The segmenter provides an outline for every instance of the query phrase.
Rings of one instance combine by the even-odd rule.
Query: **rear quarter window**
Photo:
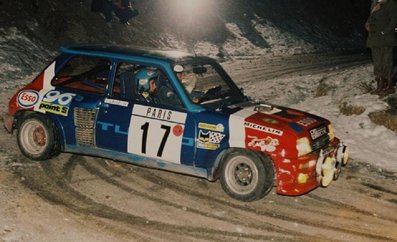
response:
[[[108,59],[99,58],[82,56],[75,56],[70,59],[55,76],[51,83],[52,85],[57,87],[61,87],[93,93],[100,94],[105,94],[108,83],[109,74],[111,65],[111,61]]]

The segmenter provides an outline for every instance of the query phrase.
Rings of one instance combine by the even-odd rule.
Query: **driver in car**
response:
[[[197,81],[197,80],[196,76],[192,73],[190,74],[186,74],[183,66],[178,64],[174,66],[174,71],[182,84],[185,88],[189,95],[190,94],[191,94],[196,85]]]
[[[150,69],[146,68],[138,71],[135,75],[135,79],[136,89],[142,100],[150,103],[163,104],[178,106],[181,104],[178,98],[173,91],[171,87],[167,84],[165,80],[161,80],[159,73],[157,69]]]

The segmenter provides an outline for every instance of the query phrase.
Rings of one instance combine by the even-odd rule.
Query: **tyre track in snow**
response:
[[[225,201],[201,192],[197,192],[197,189],[193,190],[188,188],[183,184],[171,180],[165,179],[149,171],[152,169],[139,168],[139,173],[135,173],[133,178],[129,176],[118,177],[125,183],[132,184],[137,178],[146,180],[150,183],[154,184],[181,194],[183,196],[194,197],[188,200],[202,200],[203,204],[205,202],[211,201],[211,206],[218,209],[231,208],[237,210],[232,212],[238,213],[240,209],[246,212],[251,212],[250,216],[255,214],[259,215],[258,211],[249,209],[245,206],[234,204],[230,202],[227,196]],[[165,200],[160,199],[156,197],[152,197],[151,199],[159,201],[159,203],[164,204],[178,208],[182,206],[187,208],[188,211],[192,211],[198,215],[217,219],[222,221],[226,221],[232,224],[239,224],[238,220],[210,214],[206,210],[201,211],[189,205],[182,205],[173,203],[169,203]],[[261,216],[259,220],[262,221],[262,224],[247,223],[247,227],[254,228],[264,231],[271,231],[283,234],[287,234],[296,236],[303,235],[301,233],[286,229],[280,228],[274,225],[267,223]],[[108,165],[104,166],[104,162],[100,162],[103,168],[111,172],[117,172]],[[211,184],[204,187],[208,188],[210,186],[214,188],[216,184],[200,179],[204,182]],[[127,171],[130,165],[126,164],[127,167],[122,168]],[[268,216],[272,216],[272,212],[265,215]],[[239,216],[239,221],[244,217]],[[91,173],[99,173],[94,171]],[[249,217],[248,220],[253,218]],[[263,213],[260,213],[262,217]]]
[[[124,191],[148,200],[153,201],[160,206],[167,206],[178,210],[183,209],[193,214],[194,217],[199,216],[220,221],[229,223],[231,227],[234,224],[238,225],[241,221],[234,219],[212,214],[207,211],[194,208],[188,204],[180,204],[169,201],[171,200],[155,194],[150,194],[152,190],[153,186],[158,186],[158,181],[168,189],[168,182],[160,177],[156,176],[152,179],[145,179],[149,181],[147,185],[140,189],[146,190],[150,192],[140,192],[130,186],[124,184],[134,184],[137,180],[141,180],[141,176],[135,177],[114,175],[116,176],[108,176],[104,174],[104,170],[99,170],[98,167],[89,165],[86,161],[81,165],[92,174],[97,176],[120,189],[124,190]],[[271,233],[271,231],[275,231],[281,235],[286,234],[297,236],[300,233],[295,233],[291,231],[281,229],[277,229],[275,225],[266,225],[265,222],[262,226],[253,224],[244,225],[246,226],[263,231],[267,233]],[[101,161],[93,161],[99,163],[100,166],[111,173],[124,173],[119,170],[109,169],[113,166],[105,165],[105,163]],[[263,239],[278,238],[274,235],[268,238],[265,234],[262,234],[256,238],[263,241]],[[177,187],[176,191],[180,193],[184,196],[188,195],[181,187]],[[245,239],[255,239],[255,235],[243,236],[239,235],[240,240],[242,236]],[[225,231],[218,231],[223,237],[229,234]],[[145,173],[145,168],[138,168],[140,173]],[[189,227],[182,227],[178,231],[183,231],[186,229],[192,229]],[[205,200],[208,198],[202,195],[196,197]],[[284,235],[278,239],[287,240]],[[115,178],[123,178],[122,182]],[[187,199],[190,204],[193,199]],[[131,165],[126,165],[127,169]],[[211,239],[215,239],[213,235]],[[138,185],[142,187],[142,184]]]
[[[382,236],[375,236],[369,233],[351,230],[342,228],[337,225],[334,226],[320,225],[308,219],[297,218],[288,214],[276,214],[271,211],[251,209],[248,207],[224,201],[216,198],[203,195],[197,192],[182,188],[177,184],[168,180],[163,180],[159,177],[149,173],[144,171],[142,176],[144,179],[148,179],[153,182],[157,181],[161,184],[168,188],[174,189],[176,191],[180,191],[184,194],[188,194],[197,197],[197,199],[202,199],[211,200],[213,204],[218,204],[222,207],[226,206],[249,213],[248,216],[257,215],[264,216],[262,221],[267,221],[269,218],[282,220],[295,223],[300,223],[321,229],[325,228],[331,230],[338,231],[342,233],[353,234],[375,239],[389,239]],[[343,208],[355,213],[360,213],[371,218],[373,214],[350,205],[324,198],[309,194],[308,197],[314,198],[318,202],[313,207],[323,206],[331,204],[336,208]],[[313,210],[309,207],[304,210],[330,217],[334,215],[331,211],[323,211]],[[276,211],[282,211],[286,209],[289,204],[285,203]],[[392,222],[397,223],[397,220],[392,218],[382,218],[385,220]],[[356,221],[356,218],[346,216],[345,219],[352,221]],[[299,211],[295,211],[291,214],[295,214]]]
[[[224,195],[218,184],[205,181],[212,195],[207,195],[205,191],[197,191],[197,187],[186,187],[204,180],[196,178],[124,164],[97,158],[72,155],[61,166],[59,160],[52,160],[48,162],[42,162],[34,173],[31,169],[18,175],[26,177],[25,184],[43,198],[55,204],[61,205],[73,211],[84,214],[88,214],[114,221],[116,230],[119,222],[126,224],[131,228],[123,232],[135,238],[142,236],[137,230],[154,231],[158,233],[170,233],[178,237],[181,241],[187,238],[201,240],[227,241],[231,239],[250,240],[266,240],[273,239],[287,241],[296,239],[310,241],[331,240],[338,235],[347,238],[359,238],[364,241],[389,241],[391,237],[375,233],[362,227],[357,224],[350,227],[347,225],[357,223],[357,219],[368,222],[373,216],[373,212],[367,211],[345,202],[336,201],[329,197],[310,193],[302,197],[297,198],[302,201],[297,204],[294,198],[272,195],[264,200],[251,203],[242,203],[234,201]],[[135,211],[117,207],[117,205],[95,195],[95,189],[89,195],[83,187],[87,185],[91,188],[97,188],[99,193],[104,184],[110,184],[114,193],[122,193],[126,196],[144,203],[152,203],[147,209],[160,206],[164,208],[165,213],[172,217],[178,211],[185,211],[181,216],[200,217],[205,221],[203,226],[193,226],[177,225],[178,215],[169,223],[140,215],[136,215]],[[253,230],[257,233],[232,232],[225,229],[208,229],[219,223],[225,223],[227,227],[236,227],[241,226],[241,221],[245,221],[243,226]],[[320,221],[331,219],[335,220],[333,210],[343,211],[342,215],[337,218],[348,226],[341,226],[337,223],[326,224]],[[388,217],[374,221],[377,227],[397,223],[395,219]],[[185,197],[183,204],[174,202],[165,193],[171,193],[177,197]],[[353,186],[367,187],[359,178]],[[381,187],[376,190],[386,190],[393,195],[396,193],[388,188]],[[317,231],[305,234],[304,230]],[[332,187],[320,190],[321,192],[330,190]],[[352,192],[343,190],[338,193],[348,193]],[[228,211],[217,214],[213,211]],[[328,209],[313,209],[320,207]],[[302,216],[302,210],[307,214]],[[208,228],[204,225],[208,222]],[[331,184],[336,185],[338,181]],[[161,187],[156,189],[152,187]]]
[[[155,194],[150,196],[135,189],[117,181],[113,178],[104,174],[105,170],[101,171],[94,167],[87,164],[86,158],[72,155],[62,168],[57,168],[54,166],[55,160],[42,162],[40,167],[34,172],[31,170],[24,172],[17,172],[20,176],[25,177],[24,184],[41,197],[50,202],[57,205],[61,205],[73,211],[84,214],[112,220],[116,222],[120,222],[125,223],[132,227],[132,233],[127,230],[125,233],[130,233],[132,237],[136,238],[138,233],[135,231],[145,230],[172,234],[173,237],[177,236],[178,240],[183,241],[187,238],[198,240],[205,240],[228,241],[232,239],[247,240],[267,240],[273,238],[277,238],[288,241],[291,240],[286,236],[273,234],[270,238],[265,234],[261,234],[236,232],[224,230],[217,230],[210,227],[198,227],[190,225],[177,225],[170,223],[165,223],[140,216],[134,215],[134,211],[121,211],[120,209],[109,206],[100,201],[95,195],[82,192],[77,188],[82,184],[75,186],[72,181],[74,172],[67,168],[76,168],[80,165],[90,173],[98,178],[82,180],[82,183],[96,183],[95,187],[104,183],[110,183],[114,189],[118,189],[138,197],[142,200],[150,200],[156,206],[169,206],[184,211],[177,205],[160,198]],[[191,210],[193,214],[207,218],[212,216],[188,207],[187,212]],[[214,218],[223,223],[223,218]],[[92,162],[101,162],[101,158],[97,160]],[[82,176],[87,174],[79,173]],[[58,159],[55,163],[59,163]]]
[[[298,55],[286,57],[262,58],[243,58],[232,61],[227,61],[222,64],[227,71],[231,74],[233,78],[239,85],[249,82],[255,82],[284,77],[312,74],[326,73],[337,69],[341,70],[368,64],[371,62],[369,54],[363,53],[343,54],[325,53],[323,54],[316,54]]]

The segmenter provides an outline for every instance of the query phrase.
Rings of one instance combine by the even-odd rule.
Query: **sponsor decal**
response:
[[[225,136],[226,135],[218,132],[209,131],[205,132],[202,130],[200,130],[197,142],[197,147],[199,148],[211,150],[215,150],[219,148],[221,142]]]
[[[39,95],[37,91],[31,90],[26,90],[19,93],[17,99],[18,105],[23,108],[30,108],[34,106],[38,101],[39,99]]]
[[[47,92],[43,98],[44,103],[45,102],[52,103],[56,103],[60,105],[67,106],[70,104],[73,99],[74,96],[76,96],[76,94],[70,93],[62,93],[58,91],[54,90]]]
[[[43,98],[42,101],[39,106],[39,110],[64,116],[67,116],[68,114],[70,104],[76,94],[70,93],[60,93],[59,91],[53,90],[46,93]]]
[[[117,105],[117,106],[128,107],[128,102],[119,100],[112,99],[106,98],[104,102],[108,104]]]
[[[274,135],[281,136],[283,135],[283,131],[268,127],[253,123],[245,121],[244,123],[244,127],[260,131],[267,133],[273,134]]]
[[[201,121],[198,125],[199,130],[200,129],[211,130],[211,131],[224,132],[224,125],[220,123],[215,125],[216,124],[201,123]]]
[[[327,130],[325,126],[321,127],[310,130],[311,138],[314,140],[324,135],[325,134],[327,134]]]
[[[306,118],[305,118],[301,120],[300,119],[297,123],[305,127],[307,127],[318,122],[316,121],[318,120],[308,117]]]
[[[153,119],[166,121],[178,123],[185,123],[186,115],[187,114],[183,113],[166,109],[159,108],[140,105],[134,105],[133,111],[132,115],[137,116],[141,116],[141,117]]]
[[[39,105],[39,110],[45,111],[46,112],[53,113],[58,115],[67,116],[68,114],[69,108],[61,105],[49,103],[47,102],[41,102],[40,107]]]
[[[147,108],[146,116],[149,117],[156,119],[166,120],[168,121],[172,119],[172,111],[170,110],[165,110],[158,108]]]
[[[98,121],[97,124],[99,128],[103,131],[111,131],[117,134],[128,135],[128,130],[123,131],[121,128],[121,126],[116,124],[106,122],[102,122]]]
[[[255,148],[259,147],[262,152],[266,152],[264,151],[270,152],[274,152],[279,144],[279,140],[277,139],[275,139],[269,136],[265,138],[259,139],[258,137],[254,136],[248,136],[249,140],[250,138],[251,140],[248,144],[249,147]]]
[[[177,137],[182,135],[184,130],[182,126],[183,125],[178,124],[174,126],[172,130],[174,135],[177,136]]]

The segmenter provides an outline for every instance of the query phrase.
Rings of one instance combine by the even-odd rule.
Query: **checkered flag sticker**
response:
[[[219,144],[225,136],[225,134],[214,132],[210,132],[209,141],[209,143]]]

